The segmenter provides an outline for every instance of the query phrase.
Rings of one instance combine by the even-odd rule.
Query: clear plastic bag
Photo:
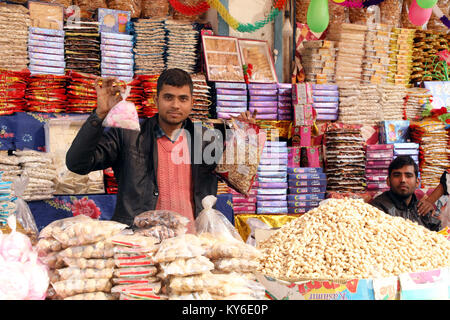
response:
[[[114,235],[119,233],[123,230],[128,227],[128,225],[112,221],[96,220],[90,219],[92,220],[78,222],[68,227],[64,230],[53,232],[53,237],[65,245],[70,246],[79,246],[93,243],[104,240]]]
[[[142,267],[147,266],[151,266],[155,265],[155,262],[152,256],[145,254],[115,254],[114,257],[116,267],[121,268]]]
[[[112,285],[109,279],[72,279],[68,280],[65,280],[54,283],[52,285],[58,296],[63,299],[67,297],[73,296],[79,294],[85,293],[104,292],[110,292]]]
[[[208,290],[213,284],[214,278],[215,275],[208,273],[203,273],[205,274],[191,276],[181,277],[174,277],[169,280],[169,284],[168,286],[171,291],[180,292],[188,292]]]
[[[214,269],[214,264],[207,258],[203,256],[193,258],[189,259],[178,259],[174,261],[167,263],[161,263],[160,267],[165,276],[187,276],[205,273],[210,271]]]
[[[393,27],[399,27],[401,18],[402,7],[403,3],[404,0],[385,0],[379,4],[381,16],[381,23],[384,24],[389,25]]]
[[[259,219],[257,218],[250,218],[246,220],[246,224],[250,227],[250,234],[247,239],[246,243],[255,247],[256,247],[256,242],[255,235],[256,229],[263,229],[267,230],[272,228],[271,227]]]
[[[172,229],[163,225],[159,225],[157,226],[150,227],[148,228],[138,229],[134,232],[138,235],[149,237],[156,239],[158,243],[166,239],[173,238],[177,236],[185,234],[187,230],[187,228]]]
[[[186,217],[178,213],[172,211],[166,210],[152,210],[141,213],[134,218],[134,225],[138,228],[144,228],[162,225],[172,229],[176,229],[182,227],[186,227],[190,220]]]
[[[257,260],[253,260],[234,258],[224,258],[226,259],[221,259],[214,261],[214,265],[215,269],[224,272],[252,272],[256,271],[258,266],[258,262]]]
[[[82,269],[101,269],[114,268],[115,266],[114,259],[110,258],[111,259],[96,259],[74,258],[69,258],[65,257],[61,260],[69,267],[74,267]]]
[[[96,243],[88,245],[81,246],[77,246],[69,247],[60,252],[60,257],[77,258],[98,258],[96,259],[103,258],[110,258],[114,256],[114,245],[105,241],[100,241]]]
[[[154,247],[157,242],[159,242],[158,239],[146,236],[143,236],[135,234],[119,234],[114,236],[107,239],[107,242],[117,246],[121,246],[126,247],[139,249],[140,248],[149,248]]]
[[[109,111],[102,124],[105,127],[113,127],[127,129],[136,131],[140,131],[140,127],[139,118],[134,103],[126,100],[129,95],[131,91],[131,86],[127,86],[127,87],[124,93],[121,93],[122,99]]]
[[[52,237],[54,233],[58,233],[62,232],[67,228],[72,225],[79,222],[93,220],[89,217],[84,215],[78,215],[76,216],[62,219],[56,220],[50,223],[50,224],[43,228],[39,234],[39,238],[50,238]]]
[[[202,246],[200,239],[195,236],[190,234],[186,234],[178,237],[163,240],[157,253],[155,254],[154,259],[156,263],[170,262],[180,258],[183,259],[187,259],[203,255],[205,253],[205,249]]]
[[[95,292],[91,293],[87,293],[79,294],[72,296],[64,298],[64,300],[116,300],[116,298],[111,294],[103,292]]]
[[[158,269],[154,266],[147,266],[145,267],[139,267],[123,268],[119,268],[114,270],[114,277],[119,278],[135,278],[150,277],[155,275],[158,271]]]
[[[83,269],[76,267],[69,267],[65,268],[59,269],[55,272],[59,273],[60,281],[64,280],[73,279],[104,279],[108,278],[109,279],[113,277],[114,268],[97,269],[89,268]]]
[[[248,195],[257,172],[266,137],[266,133],[260,130],[258,125],[232,118],[231,121],[231,130],[227,130],[227,135],[225,145],[225,149],[219,162],[215,170],[216,174],[232,188],[241,194]]]
[[[233,239],[222,237],[218,235],[207,233],[202,233],[199,237],[202,241],[205,252],[205,256],[212,260],[227,258],[254,259],[260,256],[261,252],[256,248],[241,241],[237,241]]]
[[[51,252],[58,252],[64,249],[61,243],[55,239],[51,238],[43,238],[39,239],[36,245],[36,249],[40,257],[48,254]]]
[[[205,233],[209,233],[233,240],[243,241],[235,227],[231,223],[220,211],[213,209],[213,208],[216,203],[217,199],[215,196],[209,195],[202,199],[202,203],[203,209],[199,214],[195,220],[195,224],[196,230],[198,234]]]
[[[28,205],[22,198],[25,191],[29,182],[29,177],[26,175],[21,175],[23,176],[17,177],[13,180],[13,187],[14,193],[17,198],[15,202],[16,208],[16,215],[17,221],[21,224],[23,228],[27,233],[27,234],[32,235],[36,238],[38,237],[39,233],[34,217]]]
[[[119,285],[112,287],[111,292],[112,293],[118,294],[122,292],[138,291],[145,292],[151,292],[156,294],[160,294],[159,293],[161,289],[161,282],[157,282],[153,283],[139,284]]]

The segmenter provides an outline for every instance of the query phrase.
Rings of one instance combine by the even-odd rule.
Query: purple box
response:
[[[322,186],[326,187],[327,183],[327,180],[325,179],[321,179],[319,180],[288,180],[288,183],[290,188],[297,187],[309,187],[313,186],[322,187]]]
[[[37,34],[30,33],[28,39],[31,40],[37,41],[52,42],[57,42],[64,43],[64,37],[54,36],[49,36]]]
[[[279,94],[278,99],[279,102],[290,103],[292,104],[292,98],[293,97],[284,95],[280,95]]]
[[[277,105],[280,108],[288,108],[293,109],[293,107],[292,102],[283,102],[279,101]]]
[[[233,197],[232,200],[233,204],[251,204],[256,203],[257,200],[256,197],[244,199],[242,198],[237,198]]]
[[[261,90],[254,90],[250,89],[249,92],[250,96],[277,96],[278,92],[278,90],[267,90],[269,89]]]
[[[113,57],[103,56],[102,59],[102,63],[106,63],[119,64],[128,65],[133,67],[134,63],[134,59],[119,58]]]
[[[103,51],[110,51],[127,52],[132,52],[132,47],[118,46],[111,45],[101,44],[100,48],[103,56]]]
[[[256,197],[257,201],[286,201],[287,198],[286,195],[257,195]]]
[[[278,105],[279,104],[275,101],[250,101],[249,104],[250,107],[277,107]]]
[[[292,120],[292,115],[278,115],[277,119],[280,121],[283,121]]]
[[[259,172],[258,173],[258,177],[265,177],[282,178],[286,178],[287,176],[286,172],[278,171],[261,171]]]
[[[101,54],[102,56],[102,58],[109,57],[118,58],[133,59],[133,54],[131,51],[127,52],[121,52],[113,50],[102,50]]]
[[[386,175],[387,177],[388,173],[388,169],[387,168],[385,169],[376,169],[366,168],[366,174],[377,175]]]
[[[252,205],[248,206],[233,206],[233,211],[236,212],[254,212],[256,211],[256,207],[255,205]]]
[[[288,174],[288,179],[291,180],[321,180],[326,179],[326,174],[324,173],[299,173],[295,174]]]
[[[29,70],[31,74],[49,74],[64,75],[65,73],[65,69],[63,68],[56,68],[45,66],[43,66],[29,65]]]
[[[107,45],[125,47],[132,48],[133,46],[133,41],[127,40],[120,40],[108,38],[101,37],[101,44],[103,45]]]
[[[244,83],[223,82],[222,82],[215,82],[215,87],[216,89],[220,88],[225,89],[247,89],[247,85]]]
[[[376,144],[374,145],[367,145],[367,149],[368,151],[377,150],[392,150],[394,149],[394,145],[392,144]]]
[[[304,187],[300,188],[288,188],[289,194],[302,194],[319,193],[325,193],[326,191],[326,187]]]
[[[278,100],[276,95],[274,96],[266,95],[268,96],[256,95],[250,95],[250,101],[272,101],[277,102]]]
[[[101,38],[113,39],[120,40],[125,40],[132,41],[134,36],[133,35],[117,33],[101,32]]]
[[[287,166],[288,162],[288,159],[280,159],[276,158],[272,159],[271,159],[264,158],[260,159],[260,165],[283,165]]]
[[[339,97],[339,91],[335,90],[313,90],[313,95],[316,96],[330,96]]]
[[[239,113],[246,112],[247,110],[246,108],[242,107],[216,107],[216,112],[225,113]]]
[[[257,203],[257,207],[286,207],[288,203],[286,200],[284,201],[258,201]]]
[[[289,109],[278,109],[278,115],[292,115],[293,110]]]
[[[292,208],[305,207],[315,207],[319,206],[319,201],[288,201],[288,206]]]
[[[260,120],[277,120],[277,113],[273,113],[275,114],[257,114],[255,117],[255,119]]]
[[[267,189],[276,188],[283,188],[287,189],[288,188],[288,184],[284,182],[285,183],[266,183],[263,182],[259,183],[259,188]]]
[[[338,110],[339,106],[339,104],[337,103],[313,103],[313,107],[315,108],[326,109]]]
[[[292,89],[292,84],[290,83],[277,83],[277,88],[282,89]]]
[[[55,36],[64,37],[65,33],[63,30],[51,29],[40,28],[34,27],[29,27],[29,33],[36,34],[52,36]]]
[[[287,147],[287,141],[282,141],[268,140],[265,142],[265,146],[270,147]]]
[[[290,174],[314,174],[323,173],[323,168],[319,167],[288,167],[287,171],[289,175]]]
[[[367,160],[366,166],[372,168],[386,168],[390,166],[391,160],[369,160],[368,162]]]
[[[385,183],[386,181],[387,175],[378,176],[376,175],[366,175],[366,179],[369,181],[377,182],[381,182]]]
[[[224,107],[247,107],[247,103],[245,100],[244,102],[238,101],[217,101],[217,106]]]
[[[263,149],[263,152],[261,156],[261,159],[285,159],[287,160],[289,156],[289,154],[286,150],[286,153],[282,153],[268,152],[264,151],[266,150],[270,151],[272,150],[272,146],[270,149]]]
[[[319,114],[326,115],[337,115],[338,113],[338,109],[319,108],[316,108],[316,112]]]
[[[133,73],[134,74],[132,70],[122,70],[106,68],[102,68],[102,74],[104,74],[116,76],[122,76],[133,77]]]
[[[217,95],[216,98],[219,101],[242,101],[246,102],[247,100],[247,96],[245,95]]]
[[[66,65],[64,61],[47,60],[41,59],[36,59],[30,58],[30,65],[44,66],[55,67],[65,68]]]
[[[288,208],[286,207],[260,207],[258,208],[257,209],[257,214],[287,214],[288,212]]]
[[[230,119],[232,117],[237,117],[241,114],[239,113],[232,113],[218,112],[217,115],[218,118],[223,119]]]
[[[258,189],[257,191],[257,195],[286,195],[287,193],[287,189],[285,188],[279,188],[277,189],[274,188],[270,189]]]
[[[28,49],[29,52],[40,53],[56,55],[64,56],[64,49],[55,48],[37,47],[33,46],[29,46]]]
[[[278,84],[259,84],[255,83],[253,84],[248,84],[248,89],[255,90],[271,90],[276,89],[278,88]]]
[[[322,121],[333,121],[338,119],[338,115],[337,114],[333,114],[329,115],[330,114],[318,114],[317,119],[317,120]]]
[[[334,90],[334,91],[338,90],[338,85],[328,84],[312,84],[313,91],[314,90]]]
[[[239,89],[227,89],[217,88],[216,91],[217,95],[247,95],[247,90]]]
[[[389,189],[389,186],[385,183],[381,183],[375,182],[377,183],[368,183],[367,186],[367,190],[371,190],[384,189]]]
[[[299,207],[297,208],[288,208],[288,214],[303,214],[308,212],[309,211],[315,207]]]
[[[258,114],[272,114],[277,113],[277,107],[249,107],[249,110],[252,114],[256,109],[257,113]]]
[[[275,183],[273,182],[282,183],[287,183],[287,177],[276,178],[274,177],[257,177],[257,181],[260,183],[268,183],[266,182]]]
[[[292,87],[290,88],[279,88],[278,91],[278,95],[285,95],[291,97],[292,95]]]
[[[258,173],[260,171],[274,171],[272,172],[282,171],[286,172],[287,170],[287,166],[277,165],[259,165],[258,169]]]
[[[101,63],[101,66],[102,70],[107,69],[124,70],[129,71],[133,71],[133,65],[118,64],[106,63]]]
[[[64,55],[57,55],[41,53],[33,52],[29,52],[29,58],[32,59],[39,59],[57,61],[61,61],[63,62],[65,60]]]
[[[335,103],[339,102],[339,97],[333,96],[313,96],[313,102],[335,102]]]
[[[287,197],[288,201],[303,201],[308,200],[319,201],[325,199],[325,193],[312,193],[310,194],[298,194],[294,195],[288,194]]]

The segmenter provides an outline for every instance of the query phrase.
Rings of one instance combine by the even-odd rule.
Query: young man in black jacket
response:
[[[441,221],[434,217],[432,211],[424,215],[418,214],[418,201],[414,193],[419,185],[418,170],[418,166],[410,156],[399,156],[391,162],[388,172],[387,183],[391,190],[385,192],[374,199],[371,204],[390,215],[395,216],[399,216],[416,222],[432,231],[439,231],[441,228]]]
[[[69,170],[79,174],[87,174],[92,171],[105,169],[109,167],[113,168],[118,184],[117,204],[112,219],[132,226],[135,216],[145,211],[154,210],[157,206],[160,194],[159,178],[164,177],[166,191],[175,177],[170,176],[167,172],[158,171],[158,155],[160,139],[167,139],[174,143],[182,136],[186,138],[186,145],[189,150],[188,158],[190,159],[188,188],[191,203],[176,203],[177,207],[192,208],[191,221],[202,209],[201,201],[206,195],[217,195],[217,179],[214,170],[223,150],[225,127],[212,128],[198,122],[194,123],[189,119],[193,104],[193,84],[189,74],[180,69],[169,69],[162,73],[157,82],[157,94],[155,101],[158,108],[158,114],[142,122],[140,132],[116,128],[103,129],[102,122],[112,107],[120,100],[119,87],[113,86],[114,79],[110,78],[103,80],[101,85],[97,85],[97,108],[88,118],[78,133],[66,155],[66,163]],[[203,152],[208,145],[208,150],[214,150],[210,156],[214,161],[204,159]],[[239,118],[254,122],[254,118],[248,113],[242,113]],[[178,190],[175,184],[173,190]],[[159,209],[172,209],[160,207]]]

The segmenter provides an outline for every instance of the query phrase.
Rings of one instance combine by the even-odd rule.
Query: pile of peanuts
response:
[[[330,199],[316,208],[286,224],[267,239],[259,243],[262,254],[259,259],[259,272],[275,278],[287,280],[312,279],[357,279],[395,276],[403,273],[423,271],[450,266],[450,242],[443,236],[402,217],[393,217],[359,199],[343,198],[345,199]]]

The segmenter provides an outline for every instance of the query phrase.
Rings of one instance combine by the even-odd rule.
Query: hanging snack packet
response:
[[[257,172],[266,137],[266,133],[260,130],[258,125],[231,118],[231,129],[227,134],[227,139],[225,145],[225,149],[215,171],[218,176],[222,179],[232,188],[241,194],[248,195]]]
[[[108,113],[106,117],[103,122],[103,127],[114,127],[132,130],[140,131],[140,127],[138,115],[134,103],[126,100],[130,93],[131,89],[128,85],[124,93],[121,93],[123,100],[117,103]]]

